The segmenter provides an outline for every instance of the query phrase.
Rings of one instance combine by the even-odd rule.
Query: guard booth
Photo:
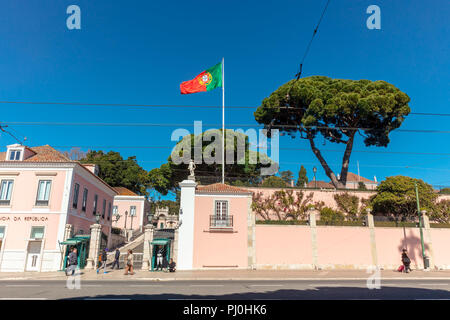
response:
[[[169,262],[172,255],[173,249],[174,233],[175,229],[155,229],[154,239],[150,243],[152,249],[151,256],[151,271],[155,271],[153,270],[156,269],[156,261],[158,249],[162,246],[163,253],[163,257]]]
[[[77,248],[78,260],[78,267],[83,270],[86,264],[87,256],[89,251],[90,235],[77,235],[64,241],[59,243],[59,245],[65,245],[66,249],[64,254],[64,258],[62,270],[64,271],[66,269],[68,256],[70,252],[70,248],[75,247]]]

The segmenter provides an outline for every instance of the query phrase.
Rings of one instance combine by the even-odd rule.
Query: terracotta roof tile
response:
[[[330,183],[323,181],[319,181],[319,180],[315,182],[314,180],[309,182],[308,181],[307,187],[310,188],[315,188],[317,185],[317,188],[335,189],[335,187]]]
[[[32,147],[25,147],[28,149],[35,153],[35,154],[22,161],[24,162],[74,162],[68,158],[61,153],[48,145],[44,146]],[[6,152],[0,152],[0,161],[9,161],[5,159],[6,155]]]
[[[358,175],[351,172],[348,172],[347,175],[347,182],[358,182],[358,181],[362,182],[375,183],[375,181],[370,180],[361,176],[359,176]],[[358,178],[358,176],[359,177],[359,181]]]
[[[241,188],[224,184],[220,183],[216,183],[214,184],[203,186],[198,186],[196,192],[199,193],[213,193],[232,194],[251,194],[252,192],[248,190]]]
[[[128,189],[124,187],[113,187],[113,188],[117,193],[117,195],[126,196],[139,196],[139,195]]]

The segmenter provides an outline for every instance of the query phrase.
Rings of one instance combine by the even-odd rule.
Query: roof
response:
[[[122,196],[139,196],[139,195],[128,189],[124,187],[113,187],[113,188],[117,193],[117,195]]]
[[[231,194],[251,194],[252,192],[248,190],[241,188],[220,183],[216,183],[211,185],[199,186],[197,188],[196,193],[200,193]]]
[[[347,175],[347,182],[358,182],[358,181],[362,182],[373,183],[375,184],[376,182],[363,177],[358,175],[351,172],[348,172]]]
[[[323,181],[317,181],[311,180],[307,185],[308,188],[316,188],[314,187],[320,188],[335,189],[334,185],[333,185],[330,183]]]
[[[58,151],[48,145],[33,147],[25,147],[35,153],[35,154],[24,160],[21,162],[74,162],[68,158]],[[0,161],[6,161],[6,152],[0,152]]]

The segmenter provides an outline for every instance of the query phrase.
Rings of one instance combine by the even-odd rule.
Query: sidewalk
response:
[[[322,270],[318,271],[308,270],[207,270],[185,271],[178,271],[174,273],[158,272],[153,272],[137,270],[134,275],[123,275],[124,270],[112,270],[108,269],[106,274],[101,273],[97,274],[95,270],[82,270],[81,280],[88,280],[130,281],[176,281],[213,280],[282,280],[365,280],[371,275],[364,270]],[[409,274],[401,273],[391,270],[383,270],[381,273],[381,279],[409,280],[418,279],[434,279],[438,280],[443,279],[450,280],[450,270],[440,271],[427,271],[415,270]],[[0,281],[27,280],[64,280],[67,278],[64,272],[22,272],[20,273],[0,273]]]

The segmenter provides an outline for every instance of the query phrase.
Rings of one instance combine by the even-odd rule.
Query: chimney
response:
[[[97,164],[82,164],[85,168],[92,172],[94,175],[98,176],[98,173],[99,169]]]

